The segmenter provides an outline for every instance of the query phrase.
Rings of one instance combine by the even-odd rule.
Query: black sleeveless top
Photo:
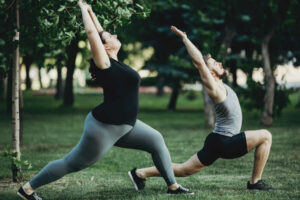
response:
[[[138,73],[130,67],[122,63],[110,58],[111,66],[104,70],[97,68],[96,75],[98,81],[100,81],[103,88],[104,98],[104,102],[96,107],[92,111],[93,116],[98,120],[105,123],[119,125],[124,124],[128,124],[134,126],[137,117],[138,107],[138,97],[140,81],[140,77]]]

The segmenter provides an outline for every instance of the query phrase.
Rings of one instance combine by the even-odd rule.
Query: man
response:
[[[203,146],[202,150],[195,154],[185,162],[180,164],[173,164],[173,169],[176,177],[185,177],[197,173],[214,162],[217,158],[233,159],[244,155],[255,148],[255,157],[253,170],[251,179],[247,184],[247,189],[252,190],[268,190],[272,188],[261,180],[262,173],[269,155],[272,141],[272,137],[270,132],[266,130],[251,130],[240,133],[242,122],[242,114],[240,105],[236,94],[232,89],[222,82],[225,72],[221,63],[218,62],[209,55],[203,56],[188,38],[186,34],[172,25],[171,29],[175,34],[181,38],[191,58],[194,65],[198,70],[204,86],[208,94],[214,105],[216,116],[216,122],[213,132],[208,135]],[[160,175],[159,171],[154,167],[139,169],[133,169],[128,173],[133,183],[138,190],[143,189],[145,185],[145,178]]]

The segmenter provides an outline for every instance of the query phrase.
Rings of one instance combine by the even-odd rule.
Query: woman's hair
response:
[[[106,43],[104,39],[103,38],[103,33],[106,31],[101,31],[99,34],[101,40],[104,45]]]
[[[96,76],[97,72],[97,68],[96,64],[95,64],[93,59],[90,59],[90,66],[89,71],[91,75],[91,79],[94,81],[98,80],[97,79],[97,74]]]
[[[95,64],[93,59],[91,59],[90,62],[90,66],[89,71],[91,75],[91,79],[94,81],[97,81],[97,74],[96,76],[97,72],[98,68],[97,68],[96,64]],[[100,31],[102,32],[99,32],[99,35],[101,40],[104,45],[105,43],[105,39],[104,41],[103,35],[104,31]]]

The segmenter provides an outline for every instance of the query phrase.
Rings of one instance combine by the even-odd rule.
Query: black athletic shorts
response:
[[[204,146],[197,154],[199,159],[201,163],[207,166],[211,165],[216,159],[220,158],[231,159],[243,156],[244,155],[248,152],[247,149],[246,137],[244,132],[243,132],[231,137],[225,136],[218,134],[214,133],[210,133],[207,137],[205,141]]]

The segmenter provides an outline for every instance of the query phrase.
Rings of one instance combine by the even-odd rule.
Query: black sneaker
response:
[[[264,191],[269,190],[273,188],[271,187],[266,184],[261,180],[258,181],[254,184],[250,184],[249,180],[247,183],[247,189],[252,190],[266,190]]]
[[[134,186],[137,191],[140,190],[144,189],[145,185],[145,183],[146,179],[141,178],[136,175],[136,168],[132,169],[132,170],[128,172],[128,176],[129,176]]]
[[[179,186],[176,190],[172,190],[168,189],[167,193],[170,194],[185,194],[194,195],[194,192],[189,191],[189,189],[185,188],[180,185]]]
[[[35,192],[30,195],[27,195],[23,189],[21,186],[17,193],[18,195],[19,196],[25,200],[42,200],[42,198],[38,197],[38,196]]]

